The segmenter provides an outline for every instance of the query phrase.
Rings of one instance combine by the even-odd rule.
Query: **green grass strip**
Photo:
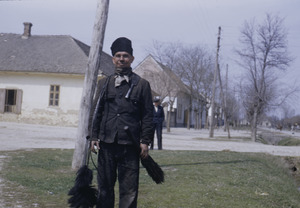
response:
[[[143,208],[228,208],[286,208],[291,207],[300,208],[300,193],[297,189],[296,183],[282,157],[278,157],[259,153],[214,152],[202,151],[161,151],[155,150],[150,152],[151,156],[163,169],[165,173],[165,183],[160,185],[155,184],[147,174],[145,169],[141,167],[138,207]],[[74,184],[75,172],[71,170],[73,150],[43,149],[36,149],[29,151],[1,152],[1,155],[7,156],[3,165],[0,177],[6,185],[2,189],[2,197],[6,207],[49,207],[64,208],[68,207],[67,201],[69,197],[67,193]],[[94,181],[96,184],[96,171],[94,170]]]

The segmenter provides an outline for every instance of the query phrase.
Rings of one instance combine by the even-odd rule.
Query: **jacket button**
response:
[[[120,115],[121,114],[117,114],[118,118]]]

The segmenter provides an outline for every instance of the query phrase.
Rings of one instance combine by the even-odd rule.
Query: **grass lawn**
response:
[[[161,165],[165,173],[165,183],[160,185],[155,184],[147,174],[145,169],[141,167],[138,207],[143,208],[267,208],[300,208],[300,192],[297,188],[300,184],[293,176],[289,168],[289,162],[296,158],[286,158],[257,153],[218,152],[196,151],[161,151],[156,150],[149,152],[154,160]],[[64,208],[68,207],[67,201],[69,197],[67,193],[74,184],[75,172],[71,170],[72,150],[44,149],[37,149],[28,151],[0,152],[7,157],[3,165],[0,176],[5,184],[2,188],[1,198],[4,202],[5,207],[47,207]],[[91,163],[90,167],[94,169]],[[96,182],[96,176],[93,181]]]

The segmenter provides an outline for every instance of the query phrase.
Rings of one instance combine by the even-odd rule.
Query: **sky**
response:
[[[229,77],[233,78],[240,72],[235,63],[236,58],[233,51],[239,44],[240,31],[245,21],[255,20],[260,23],[266,17],[266,13],[277,15],[284,19],[284,25],[288,32],[289,53],[295,58],[284,77],[288,82],[297,81],[300,74],[300,15],[299,11],[300,5],[300,0],[110,0],[108,18],[104,42],[103,50],[110,54],[110,45],[116,38],[125,36],[132,40],[135,59],[133,66],[137,65],[148,55],[148,51],[153,45],[153,41],[168,42],[179,42],[189,45],[202,45],[216,52],[218,27],[221,26],[220,57],[223,64],[228,64]],[[91,44],[93,28],[97,4],[97,0],[18,0],[14,1],[0,0],[0,33],[11,33],[22,34],[24,29],[23,22],[29,22],[33,23],[32,35],[69,35],[89,45]],[[292,107],[298,108],[299,113],[298,100],[292,103]]]

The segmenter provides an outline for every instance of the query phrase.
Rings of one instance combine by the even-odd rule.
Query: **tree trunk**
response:
[[[199,125],[199,116],[198,118],[199,114],[197,110],[194,115],[194,129],[198,129]]]
[[[209,109],[207,107],[205,113],[206,111],[206,115],[204,116],[206,116],[205,129],[208,129],[209,127],[209,120],[208,113]]]
[[[254,143],[256,141],[257,133],[257,121],[258,111],[258,107],[256,107],[258,106],[254,107],[254,111],[251,125],[251,139]]]
[[[170,127],[171,113],[171,107],[169,112],[168,110],[167,113],[167,132],[170,132]]]
[[[187,129],[190,130],[191,122],[191,117],[192,103],[192,97],[190,94],[189,99],[189,105],[188,114],[187,125]]]
[[[187,118],[187,129],[190,130],[190,117],[191,113],[190,109],[188,109]]]
[[[231,138],[229,126],[228,121],[226,123],[227,128],[226,126],[228,134],[228,136],[229,140]]]
[[[202,107],[200,111],[199,124],[199,129],[202,129],[202,120],[203,114]]]
[[[89,122],[89,118],[92,102],[93,97],[97,80],[98,72],[100,65],[100,59],[102,51],[104,38],[109,6],[109,0],[98,0],[92,41],[87,66],[84,82],[79,115],[79,120],[77,132],[77,137],[75,145],[75,150],[73,155],[72,168],[77,169],[86,163],[87,157],[88,141],[87,143],[86,136],[89,134],[88,129]]]

